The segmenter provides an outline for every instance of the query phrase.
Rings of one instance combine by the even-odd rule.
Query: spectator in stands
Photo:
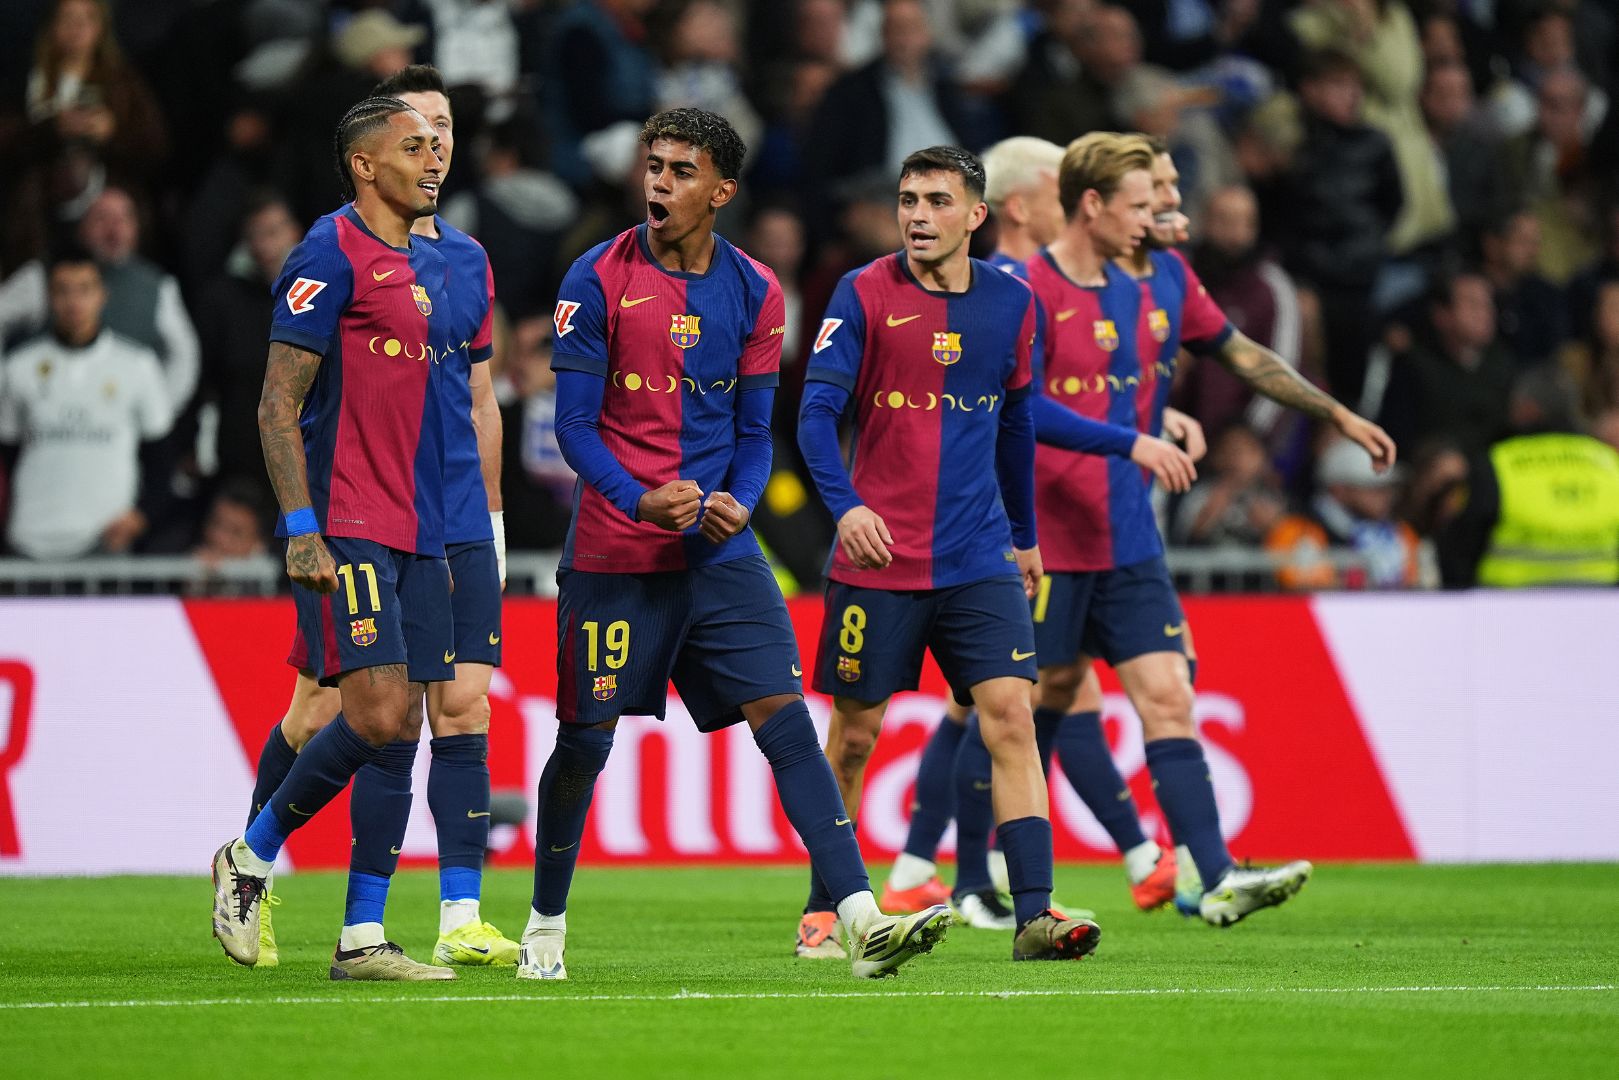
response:
[[[1510,436],[1472,458],[1459,509],[1440,536],[1439,553],[1443,582],[1448,586],[1530,587],[1552,585],[1619,586],[1619,450],[1590,436],[1575,433],[1573,390],[1563,373],[1549,366],[1525,373],[1512,387]]]
[[[805,232],[803,222],[795,211],[784,205],[760,207],[749,226],[743,248],[773,271],[783,292],[785,307],[785,329],[783,333],[782,356],[784,366],[796,362],[807,318],[814,318],[818,313],[806,315],[799,278],[805,253]],[[796,404],[790,416],[797,416]]]
[[[70,559],[96,551],[125,552],[147,529],[152,520],[140,500],[142,443],[161,438],[169,429],[173,410],[158,360],[147,348],[103,326],[102,316],[108,299],[97,261],[85,250],[59,252],[47,272],[50,332],[18,348],[0,369],[0,441],[16,459],[7,542],[17,552],[32,559]]]
[[[209,570],[215,570],[224,562],[260,556],[267,551],[271,527],[275,519],[274,505],[262,487],[241,479],[222,484],[209,509],[198,544],[191,554]]]
[[[1418,537],[1410,526],[1394,517],[1398,496],[1398,476],[1395,470],[1377,474],[1365,449],[1336,437],[1322,453],[1316,465],[1316,492],[1307,513],[1288,515],[1271,530],[1264,547],[1285,562],[1277,577],[1289,589],[1358,588],[1390,589],[1422,585],[1423,571]],[[1360,563],[1341,571],[1325,556],[1334,549],[1355,553]]]
[[[1030,43],[1029,59],[1010,93],[1010,113],[1013,129],[1019,134],[1036,136],[1064,146],[1087,131],[1112,129],[1120,126],[1113,114],[1110,94],[1123,75],[1140,61],[1141,42],[1135,22],[1126,9],[1115,7],[1096,8],[1092,0],[1054,0],[1048,6],[1045,29]]]
[[[1211,194],[1219,188],[1240,182],[1241,176],[1232,147],[1208,107],[1217,101],[1218,93],[1207,88],[1181,86],[1166,70],[1150,65],[1138,65],[1123,77],[1111,96],[1113,110],[1121,119],[1125,127],[1155,137],[1168,146],[1178,170],[1183,201],[1182,210],[1190,219],[1195,233],[1203,221],[1203,215]]]
[[[1564,292],[1536,272],[1542,244],[1539,220],[1532,213],[1521,208],[1494,219],[1481,237],[1482,271],[1490,281],[1496,305],[1498,334],[1521,364],[1532,365],[1554,358],[1569,337],[1567,301]]]
[[[932,39],[927,14],[919,0],[892,0],[883,7],[882,54],[877,60],[840,78],[827,92],[808,130],[804,156],[806,205],[812,209],[805,221],[812,228],[827,226],[830,194],[838,187],[873,170],[897,177],[901,161],[917,147],[959,143],[964,107],[959,91],[932,57]]]
[[[226,481],[244,481],[263,486],[267,478],[255,419],[264,375],[268,333],[273,311],[267,298],[288,254],[303,235],[285,200],[276,193],[263,190],[254,199],[240,224],[238,245],[227,262],[227,272],[200,291],[196,308],[203,371],[201,397],[215,418],[217,475]]]
[[[1401,182],[1392,147],[1386,135],[1362,122],[1362,71],[1352,59],[1337,50],[1320,50],[1306,58],[1299,92],[1305,115],[1304,136],[1280,202],[1274,234],[1283,244],[1284,266],[1319,296],[1327,348],[1327,379],[1333,395],[1347,402],[1358,402],[1368,353],[1376,332],[1371,293],[1389,250],[1387,238],[1403,204]]]
[[[1586,339],[1565,347],[1561,356],[1562,367],[1574,381],[1577,391],[1576,401],[1580,415],[1593,422],[1609,410],[1619,409],[1619,278],[1606,280],[1598,287]]]
[[[1277,476],[1270,465],[1265,447],[1255,432],[1240,422],[1226,426],[1215,438],[1208,471],[1183,498],[1176,509],[1171,534],[1175,543],[1191,546],[1257,548],[1286,513],[1286,500]]]
[[[484,105],[482,119],[497,123],[511,118],[521,106],[520,35],[509,4],[484,0],[422,0],[431,15],[432,37],[431,63],[436,66],[456,99],[460,88],[476,88],[476,96]]]
[[[1602,216],[1602,253],[1598,260],[1587,267],[1568,284],[1568,293],[1572,337],[1581,337],[1588,333],[1595,310],[1597,294],[1602,285],[1611,280],[1619,280],[1619,201],[1608,204]]]
[[[1432,290],[1428,307],[1432,333],[1419,333],[1408,350],[1395,358],[1380,422],[1401,445],[1413,445],[1435,436],[1451,439],[1466,452],[1473,453],[1490,444],[1506,430],[1508,396],[1517,362],[1497,335],[1495,308],[1487,278],[1476,272],[1464,272],[1442,278]]]
[[[1270,349],[1296,367],[1301,363],[1302,329],[1298,291],[1288,273],[1264,255],[1259,245],[1259,206],[1251,190],[1239,184],[1216,191],[1209,202],[1206,219],[1193,252],[1193,264],[1206,289],[1242,333]],[[1255,394],[1221,365],[1197,360],[1188,366],[1174,388],[1174,406],[1198,418],[1212,438],[1239,421],[1248,424],[1275,452],[1293,426],[1294,414]]]
[[[1590,134],[1581,120],[1590,94],[1590,84],[1578,70],[1570,67],[1544,74],[1537,91],[1537,119],[1533,129],[1505,144],[1503,164],[1515,202],[1529,206],[1540,222],[1543,239],[1539,262],[1539,271],[1553,283],[1564,284],[1598,256],[1599,219],[1595,201],[1600,181],[1590,154]]]
[[[1492,122],[1504,136],[1515,137],[1530,131],[1536,123],[1538,93],[1547,75],[1566,70],[1577,70],[1588,79],[1599,74],[1602,64],[1582,69],[1577,57],[1574,39],[1574,20],[1569,12],[1548,4],[1531,10],[1529,20],[1523,25],[1521,50],[1510,58],[1516,77],[1501,81],[1490,94],[1489,109]],[[1594,131],[1600,124],[1608,106],[1607,95],[1601,88],[1592,86],[1582,105],[1581,123],[1587,132]]]
[[[551,46],[542,72],[544,104],[548,123],[552,169],[569,184],[582,189],[593,177],[582,146],[586,137],[622,123],[639,126],[653,111],[655,96],[655,60],[647,48],[645,18],[656,0],[582,0],[559,13],[550,29]]]
[[[748,147],[758,146],[763,127],[759,114],[743,91],[740,64],[741,51],[736,21],[728,8],[718,0],[689,0],[678,9],[666,31],[661,34],[662,54],[656,78],[656,108],[696,107],[726,116]]]
[[[576,477],[562,456],[555,433],[556,377],[550,366],[553,325],[548,317],[537,316],[517,322],[511,329],[500,391],[503,437],[501,487],[506,513],[505,524],[509,546],[515,550],[548,550],[560,548],[567,535]]]
[[[1430,64],[1426,72],[1420,102],[1429,137],[1443,164],[1449,198],[1456,215],[1457,234],[1465,238],[1473,238],[1505,209],[1506,183],[1498,162],[1498,143],[1478,117],[1472,81],[1467,69],[1460,62],[1443,61]]]

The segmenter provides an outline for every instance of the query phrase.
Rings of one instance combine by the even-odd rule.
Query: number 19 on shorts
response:
[[[592,620],[581,623],[581,632],[585,635],[587,670],[593,672],[598,671],[603,660],[608,668],[617,671],[625,666],[630,640],[630,626],[627,620],[617,620],[608,624],[603,635],[599,621]],[[604,657],[602,651],[603,644],[607,650]]]

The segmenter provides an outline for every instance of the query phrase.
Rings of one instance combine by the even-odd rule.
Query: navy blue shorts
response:
[[[742,720],[741,705],[770,696],[802,694],[800,661],[795,634],[778,584],[762,555],[687,570],[640,574],[613,574],[567,571],[558,574],[558,717],[562,722],[593,725],[624,715],[665,715],[668,684],[671,680],[700,731],[714,731]]]
[[[959,702],[969,703],[968,691],[979,683],[1002,676],[1036,680],[1035,641],[1020,577],[1001,576],[935,590],[895,591],[831,582],[828,587],[813,688],[829,695],[873,703],[919,686],[924,650],[931,650]]]
[[[449,681],[454,678],[455,649],[448,566],[444,559],[396,550],[372,541],[343,537],[325,537],[325,543],[338,567],[338,589],[327,595],[294,584],[293,593],[303,654],[296,645],[288,662],[313,673],[323,686],[334,686],[339,675],[358,669],[405,663],[411,682]]]
[[[453,582],[451,601],[454,625],[454,652],[457,663],[481,663],[499,667],[501,656],[501,588],[494,540],[447,544],[447,558]]]
[[[1186,620],[1163,557],[1157,557],[1135,564],[1102,571],[1047,573],[1032,605],[1035,640],[1042,667],[1073,663],[1082,654],[1115,665],[1151,652],[1185,651]]]

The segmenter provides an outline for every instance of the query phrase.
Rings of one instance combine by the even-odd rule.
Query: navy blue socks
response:
[[[947,716],[940,720],[925,746],[919,762],[912,812],[904,852],[930,862],[935,861],[939,844],[955,812],[955,761],[959,745],[965,732],[965,725],[953,723]]]
[[[856,841],[854,824],[848,816],[833,772],[819,742],[804,700],[795,699],[772,715],[753,735],[772,769],[778,796],[788,818],[808,850],[815,875],[814,890],[822,891],[834,910],[837,903],[856,893],[870,891],[870,882]]]
[[[1213,787],[1201,744],[1193,738],[1169,738],[1146,743],[1146,758],[1156,797],[1177,843],[1189,849],[1206,889],[1212,889],[1233,863],[1221,834]]]
[[[477,899],[481,896],[481,877],[490,826],[490,783],[488,765],[488,738],[486,734],[462,734],[435,738],[430,741],[431,757],[427,794],[437,834],[441,901]]]
[[[1029,816],[1000,824],[998,832],[1005,855],[1017,926],[1021,927],[1050,907],[1053,884],[1053,835],[1050,820],[1041,817]]]
[[[1122,853],[1145,842],[1136,806],[1125,781],[1118,771],[1106,741],[1098,711],[1073,713],[1062,719],[1058,736],[1059,762],[1067,779]]]
[[[612,729],[565,724],[559,724],[556,745],[538,783],[538,817],[535,842],[536,858],[532,906],[535,912],[548,917],[563,914],[597,778],[608,761],[614,737]]]
[[[965,735],[959,745],[955,772],[957,819],[957,870],[953,894],[958,897],[993,887],[988,861],[989,837],[994,825],[992,794],[992,759],[983,740],[977,715],[973,713],[968,717]]]
[[[247,831],[244,841],[254,854],[265,861],[273,862],[287,837],[340,793],[359,769],[382,753],[356,734],[341,714],[333,722],[315,736],[297,756],[284,781],[266,803],[266,811],[259,814]]]
[[[251,805],[247,823],[250,827],[285,779],[297,757],[297,753],[286,740],[279,720],[272,727],[258,760]]]

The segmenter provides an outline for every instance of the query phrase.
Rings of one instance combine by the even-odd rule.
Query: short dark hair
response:
[[[372,90],[371,97],[396,97],[408,93],[438,93],[450,98],[441,73],[434,65],[413,63],[378,83]]]
[[[961,147],[950,145],[937,145],[913,152],[905,158],[901,167],[900,182],[912,175],[939,172],[950,172],[960,176],[967,191],[977,200],[983,200],[987,182],[985,170],[979,158]]]
[[[688,143],[699,150],[708,152],[715,167],[723,179],[736,179],[740,173],[746,154],[746,145],[731,123],[719,114],[695,108],[676,108],[657,113],[646,121],[641,131],[640,142],[650,148],[653,142],[661,138]]]
[[[1351,74],[1364,83],[1364,78],[1359,64],[1347,53],[1337,48],[1328,46],[1306,52],[1300,63],[1299,80],[1301,84],[1342,74]]]
[[[49,252],[46,259],[47,279],[58,267],[69,266],[89,265],[97,270],[100,277],[100,267],[94,255],[83,245],[75,240],[61,243],[53,247]]]
[[[357,193],[349,166],[349,155],[357,143],[385,129],[394,115],[415,111],[408,105],[394,97],[368,97],[352,107],[338,123],[334,140],[336,164],[346,201],[352,201]]]

